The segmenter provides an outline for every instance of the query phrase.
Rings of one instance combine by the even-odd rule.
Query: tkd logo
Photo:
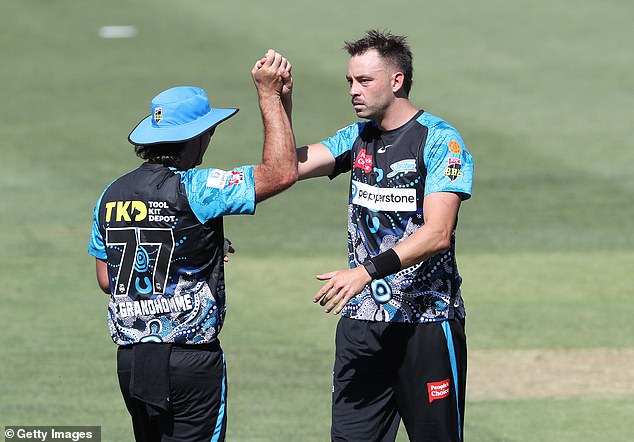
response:
[[[110,202],[106,203],[106,222],[110,222],[113,219],[113,210],[115,221],[126,221],[131,222],[133,217],[136,222],[144,220],[147,217],[148,211],[146,204],[141,201],[118,201],[114,202]]]

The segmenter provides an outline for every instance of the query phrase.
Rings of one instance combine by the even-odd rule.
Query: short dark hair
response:
[[[168,167],[173,167],[179,169],[183,166],[181,162],[186,150],[190,144],[190,140],[175,142],[160,143],[145,145],[134,145],[136,155],[142,159],[152,163],[161,164]],[[211,127],[211,128],[195,137],[197,139],[208,133],[210,137],[214,135],[216,126]]]
[[[376,50],[383,59],[403,72],[404,76],[404,89],[408,96],[413,82],[413,56],[406,37],[391,34],[389,31],[382,32],[374,29],[368,31],[361,39],[351,42],[345,42],[343,48],[352,56],[360,55],[372,49]]]
[[[145,145],[135,145],[134,149],[137,156],[146,161],[153,163],[163,164],[164,166],[177,168],[186,145],[185,141],[178,143],[164,143]]]

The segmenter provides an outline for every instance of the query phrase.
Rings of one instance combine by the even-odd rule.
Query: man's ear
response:
[[[401,71],[397,71],[392,74],[392,89],[394,94],[398,94],[400,90],[400,92],[405,92],[401,89],[403,89],[404,81],[404,75]]]

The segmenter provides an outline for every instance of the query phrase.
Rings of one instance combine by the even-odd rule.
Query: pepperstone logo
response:
[[[416,211],[416,189],[382,188],[368,185],[354,180],[351,184],[351,203],[360,206],[365,207],[373,211],[384,211],[407,212]]]
[[[441,381],[427,383],[428,397],[429,403],[431,403],[435,400],[443,399],[449,396],[450,392],[450,379],[446,379]]]

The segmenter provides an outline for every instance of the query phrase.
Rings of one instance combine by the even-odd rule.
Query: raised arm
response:
[[[331,175],[335,165],[335,159],[327,148],[319,143],[315,143],[297,148],[297,159],[298,179],[302,180],[315,177]],[[281,99],[289,120],[292,126],[292,120],[291,116],[292,110],[292,77],[290,81],[285,80],[281,91]],[[266,56],[256,63],[256,68],[262,67],[266,61]],[[290,74],[290,63],[288,63],[288,71]]]
[[[292,85],[291,67],[289,62],[280,54],[270,49],[263,58],[256,63],[252,71],[252,77],[256,87],[264,128],[264,141],[262,163],[254,166],[254,175],[256,198],[256,202],[260,202],[285,190],[297,181],[297,159],[295,141],[290,118],[290,96]],[[282,90],[285,90],[285,106],[282,100]]]

